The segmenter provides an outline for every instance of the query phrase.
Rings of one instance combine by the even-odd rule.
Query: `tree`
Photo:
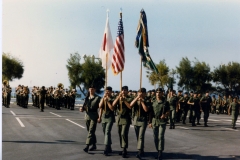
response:
[[[219,85],[219,91],[223,91],[227,93],[225,94],[239,93],[240,91],[240,63],[236,62],[231,62],[227,64],[229,65],[220,65],[216,68],[215,69],[212,73],[213,81],[214,82],[218,85]]]
[[[179,76],[179,80],[178,85],[184,89],[189,90],[187,91],[192,90],[204,92],[207,90],[213,90],[212,85],[210,82],[212,78],[209,65],[204,62],[200,62],[196,59],[195,63],[193,60],[193,65],[192,65],[190,60],[186,57],[181,60],[178,67],[175,68],[177,68],[177,72]]]
[[[157,74],[156,72],[152,72],[149,70],[147,71],[147,75],[146,75],[149,80],[149,81],[151,84],[152,85],[158,84],[158,86],[162,87],[163,89],[165,85],[166,86],[168,87],[167,85],[169,82],[169,67],[166,65],[165,60],[161,60],[158,65],[157,63],[156,66],[157,70],[158,68],[159,73]]]
[[[90,57],[85,57],[84,60],[85,62],[81,64],[80,62],[81,58],[81,56],[77,53],[73,53],[75,54],[70,54],[70,58],[67,61],[68,64],[66,66],[68,70],[68,75],[71,86],[71,87],[75,88],[77,86],[84,95],[86,95],[86,92],[90,86],[90,85],[94,83],[96,86],[96,92],[99,93],[100,93],[101,88],[105,87],[104,86],[105,80],[104,81],[105,75],[105,73],[103,68],[101,64],[101,61],[95,62],[94,58]]]
[[[3,52],[2,57],[2,81],[4,80],[11,81],[16,78],[18,79],[22,78],[22,76],[24,72],[24,67],[22,61],[17,58],[12,56],[11,54],[7,54]]]

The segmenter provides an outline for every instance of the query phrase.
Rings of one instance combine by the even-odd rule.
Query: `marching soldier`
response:
[[[114,100],[112,96],[111,95],[112,91],[112,87],[108,86],[105,91],[104,95],[100,102],[99,107],[100,108],[99,113],[98,123],[100,123],[102,122],[103,131],[104,135],[104,142],[105,146],[104,155],[107,156],[109,155],[107,154],[112,152],[111,146],[112,142],[111,137],[111,132],[113,124],[115,121],[114,106],[112,105]]]
[[[131,122],[131,113],[132,113],[130,105],[132,99],[133,98],[128,95],[128,88],[127,86],[123,86],[122,89],[122,91],[118,97],[117,96],[115,100],[113,103],[113,108],[116,105],[118,116],[117,124],[119,137],[120,141],[120,147],[123,148],[123,151],[119,153],[124,158],[126,158],[128,145],[128,135]]]
[[[228,112],[230,117],[230,112],[232,115],[232,128],[235,129],[236,129],[236,122],[238,118],[239,113],[240,105],[238,101],[238,97],[236,96],[235,96],[232,103],[230,104]]]
[[[214,94],[212,97],[211,113],[213,114],[216,113],[216,99]]]
[[[202,109],[201,108],[201,104],[199,101],[199,105],[197,105],[196,109],[196,113],[197,125],[201,125],[200,122]],[[201,101],[202,96],[199,92],[197,96],[200,102],[200,99]]]
[[[176,95],[176,91],[175,90],[171,90],[169,94],[169,98],[170,112],[170,128],[168,129],[175,129],[176,111],[177,108],[178,110],[178,99]]]
[[[178,102],[176,110],[176,122],[180,122],[182,119],[181,120],[182,112],[184,110],[180,109],[180,105],[179,100],[183,97],[182,92],[182,90],[179,90],[177,96]]]
[[[189,105],[189,123],[192,123],[192,118],[193,120],[192,114],[193,116],[191,105]],[[189,99],[193,97],[194,94],[192,90],[190,93]]]
[[[70,91],[69,99],[70,105],[69,106],[70,108],[68,109],[74,110],[75,102],[76,94],[76,90],[74,89],[72,89],[71,93]]]
[[[222,101],[223,105],[222,114],[228,114],[227,111],[228,113],[228,108],[227,110],[228,106],[228,101],[226,95],[224,95],[223,98],[223,103]]]
[[[149,127],[153,128],[154,141],[157,152],[158,150],[158,155],[157,159],[162,159],[162,153],[164,150],[164,136],[166,128],[167,118],[169,115],[170,110],[168,101],[163,96],[163,90],[160,88],[159,87],[156,91],[156,100],[153,102],[150,114]]]
[[[218,95],[218,97],[216,101],[216,112],[217,114],[221,113],[222,109],[222,103],[223,105],[222,100],[222,99],[221,95]]]
[[[47,90],[45,90],[45,86],[42,86],[41,90],[40,91],[40,95],[39,93],[40,97],[40,108],[41,110],[39,111],[44,112],[44,103],[46,98]]]
[[[130,106],[133,107],[134,116],[133,118],[133,122],[137,139],[137,146],[138,152],[136,156],[137,158],[141,159],[142,156],[144,156],[144,141],[145,133],[148,121],[148,114],[149,109],[151,106],[151,102],[147,99],[146,94],[146,90],[145,88],[141,88],[138,92],[138,94],[136,98],[131,102]]]
[[[209,112],[209,111],[211,107],[212,102],[212,98],[209,96],[209,92],[207,90],[205,96],[202,97],[200,101],[201,103],[201,107],[204,114],[204,126],[207,127],[208,127],[207,122],[208,122]]]
[[[186,124],[185,120],[186,121],[187,114],[189,109],[189,104],[187,104],[188,100],[189,100],[188,93],[189,92],[185,92],[184,94],[184,98],[183,96],[179,101],[180,106],[180,110],[182,110],[182,115],[181,120],[182,118],[182,124]]]
[[[191,106],[192,116],[191,114],[192,118],[192,126],[196,126],[195,122],[196,118],[196,111],[198,107],[199,109],[200,105],[200,100],[197,96],[197,92],[195,92],[193,96],[193,97],[190,98],[188,102],[189,105],[191,105],[190,108]]]
[[[88,153],[88,151],[92,151],[97,149],[96,144],[97,141],[95,133],[97,125],[98,115],[98,111],[99,105],[101,98],[95,94],[95,86],[93,85],[91,85],[89,89],[88,95],[86,96],[85,101],[82,107],[79,108],[80,112],[86,111],[85,119],[88,133],[86,141],[86,146],[83,150]],[[92,145],[92,146],[89,150],[89,146]]]

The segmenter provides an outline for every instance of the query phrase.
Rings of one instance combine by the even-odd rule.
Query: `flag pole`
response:
[[[142,87],[142,56],[139,57],[141,58],[140,61],[141,65],[140,70],[140,90]]]
[[[107,87],[107,70],[109,69],[107,67],[108,63],[107,65],[108,59],[108,52],[106,55],[106,65],[105,78],[105,91]]]

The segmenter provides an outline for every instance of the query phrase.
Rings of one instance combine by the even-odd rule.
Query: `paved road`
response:
[[[53,159],[62,160],[97,159],[124,159],[117,154],[120,149],[116,125],[114,125],[112,132],[113,145],[112,143],[113,152],[111,156],[106,157],[102,154],[104,149],[102,128],[100,124],[98,125],[96,133],[98,142],[97,145],[97,151],[93,151],[87,154],[82,150],[85,146],[85,140],[87,132],[85,126],[84,117],[84,113],[79,112],[77,107],[74,111],[64,109],[60,110],[56,110],[52,108],[46,107],[45,112],[39,112],[39,109],[31,106],[27,109],[11,104],[10,108],[2,107],[2,155],[4,160],[55,160]],[[221,115],[211,114],[209,122],[210,127],[203,127],[203,125],[195,127],[191,127],[190,124],[183,125],[178,123],[175,130],[171,130],[167,128],[165,136],[165,150],[163,156],[164,159],[240,159],[240,119],[237,123],[237,130],[231,129],[231,117],[226,115]],[[153,136],[152,129],[148,128],[145,137],[145,151],[146,153],[144,159],[154,159],[156,152],[153,141]],[[135,159],[136,149],[136,139],[133,127],[131,127],[129,137],[129,159]]]

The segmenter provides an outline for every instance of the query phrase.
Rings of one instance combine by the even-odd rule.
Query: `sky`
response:
[[[211,68],[233,61],[240,62],[240,0],[234,0],[130,0],[90,0],[20,0],[2,0],[2,52],[9,53],[23,61],[24,67],[24,73],[21,79],[16,79],[9,84],[14,88],[19,84],[30,86],[57,86],[58,83],[63,83],[65,87],[70,86],[66,65],[71,53],[77,52],[81,55],[86,55],[98,57],[99,50],[102,43],[107,14],[105,10],[109,9],[109,23],[113,41],[116,39],[120,8],[122,8],[124,33],[125,53],[125,67],[123,73],[123,85],[128,85],[130,89],[137,90],[140,85],[140,57],[137,49],[134,45],[135,41],[137,27],[141,8],[145,10],[147,16],[149,37],[149,52],[154,62],[159,63],[163,58],[170,69],[175,69],[183,57],[188,57],[189,60],[194,61],[195,57],[200,61],[204,61],[209,64]],[[112,86],[113,90],[120,90],[120,76],[114,76],[110,69],[108,72],[108,86]],[[146,69],[143,68],[143,74],[142,87],[149,89],[153,89],[146,76]]]

